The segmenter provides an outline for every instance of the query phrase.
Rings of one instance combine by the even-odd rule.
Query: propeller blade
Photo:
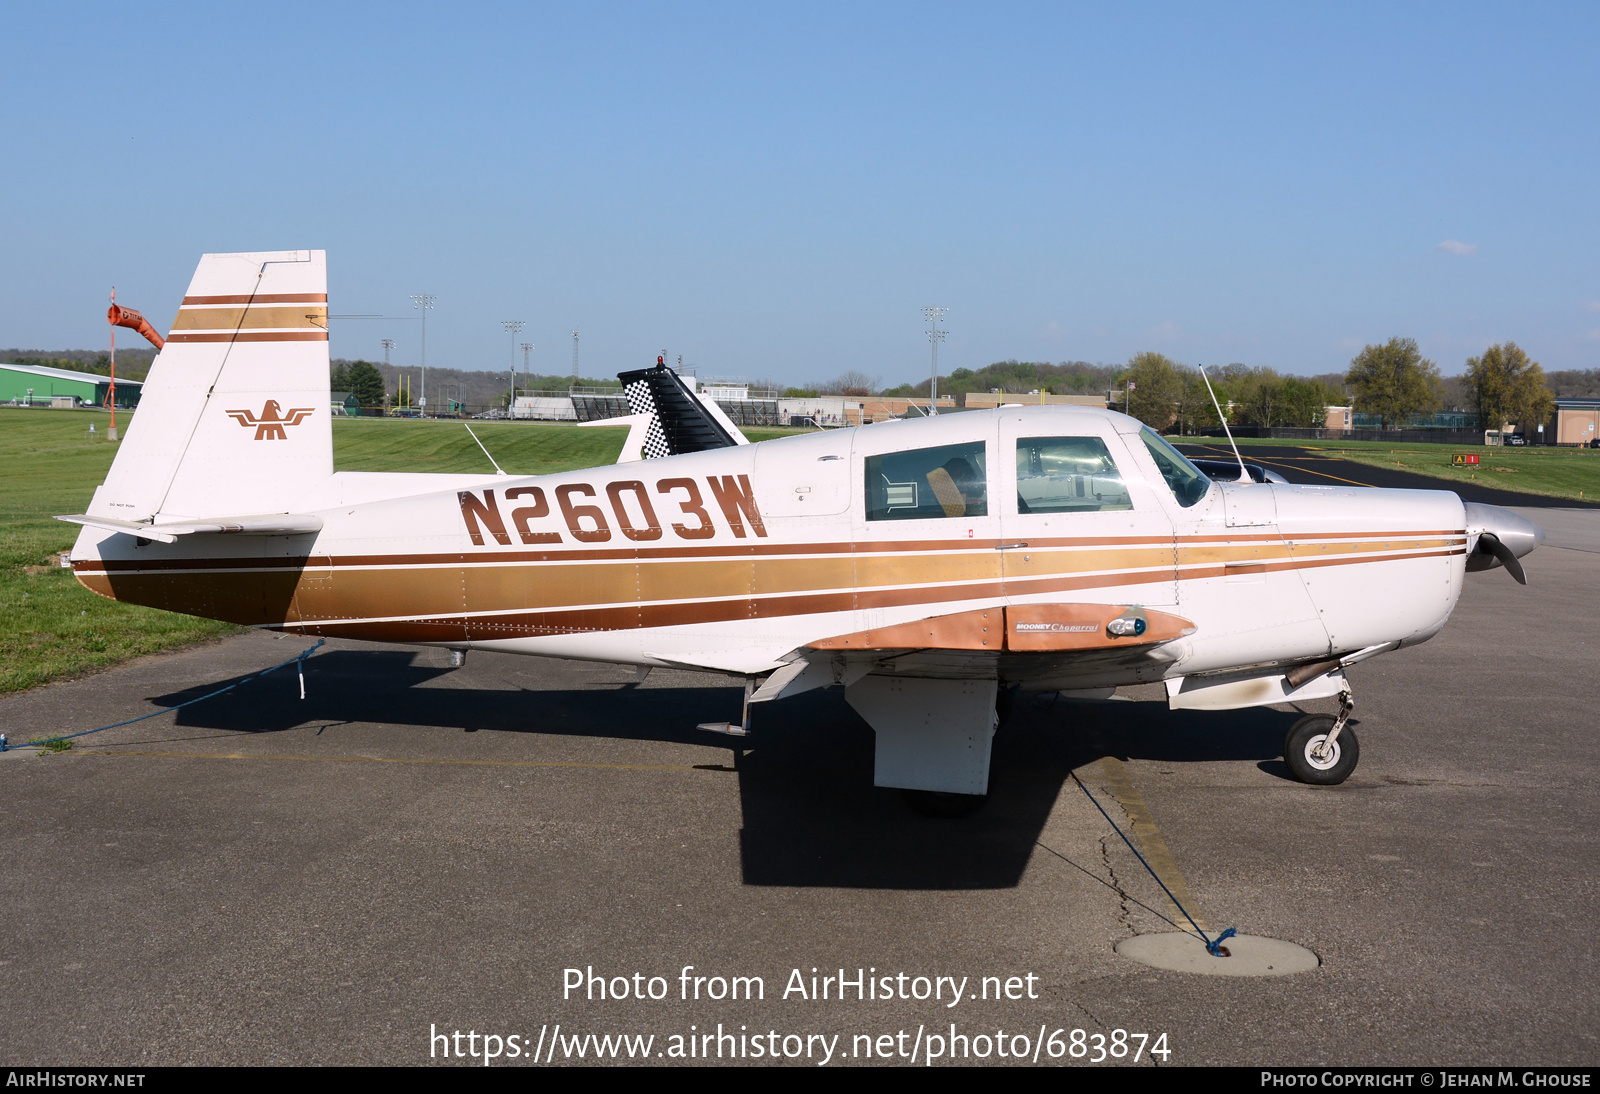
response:
[[[1499,561],[1518,582],[1524,585],[1528,584],[1526,574],[1517,557],[1497,536],[1488,532],[1484,532],[1479,535],[1476,551],[1489,554]]]

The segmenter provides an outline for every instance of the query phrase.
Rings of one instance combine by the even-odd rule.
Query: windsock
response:
[[[114,325],[133,329],[142,335],[160,351],[163,347],[165,342],[138,311],[112,304],[107,313],[108,322]]]

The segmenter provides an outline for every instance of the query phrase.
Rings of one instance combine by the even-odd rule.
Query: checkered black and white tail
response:
[[[660,363],[654,368],[620,373],[630,413],[651,415],[642,450],[642,458],[651,459],[691,452],[711,450],[748,443],[741,433],[718,411],[695,394],[673,370]]]
[[[654,459],[672,454],[649,383],[641,378],[627,383],[624,389],[630,414],[649,414],[651,419],[647,428],[642,450],[642,459]]]

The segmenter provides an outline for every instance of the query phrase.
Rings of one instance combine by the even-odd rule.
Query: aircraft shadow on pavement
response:
[[[1169,712],[1162,701],[1083,703],[1025,694],[994,740],[989,802],[965,819],[929,818],[913,811],[899,791],[872,786],[873,734],[834,688],[756,707],[750,738],[723,738],[695,729],[697,721],[738,716],[739,687],[636,688],[625,684],[551,690],[421,687],[450,671],[415,664],[413,651],[332,651],[307,663],[307,699],[301,701],[291,667],[176,713],[181,726],[251,733],[281,732],[323,720],[478,731],[589,736],[728,747],[739,779],[743,828],[739,835],[743,880],[747,885],[926,890],[1011,888],[1019,883],[1050,813],[1072,772],[1105,756],[1178,764],[1208,761],[1252,762],[1274,775],[1284,734],[1297,714],[1264,709],[1222,712]],[[225,680],[152,699],[170,706],[213,691]]]

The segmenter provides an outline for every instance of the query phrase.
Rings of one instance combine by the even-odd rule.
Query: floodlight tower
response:
[[[422,387],[420,408],[422,416],[426,417],[426,320],[427,312],[433,309],[436,298],[434,294],[424,294],[411,295],[414,305],[414,310],[422,311],[421,358],[421,371]]]
[[[580,338],[580,330],[574,329],[570,332],[573,340],[573,373],[574,385],[576,385],[580,372],[579,346]]]
[[[390,366],[390,353],[395,347],[397,343],[393,338],[385,338],[380,341],[384,351],[384,364],[387,370]]]
[[[530,364],[529,360],[531,352],[536,346],[532,343],[521,343],[524,359],[524,381],[525,385],[529,382]]]
[[[924,316],[929,324],[928,337],[932,352],[932,364],[929,415],[937,415],[937,375],[938,345],[946,338],[946,332],[938,328],[938,321],[950,310],[944,307],[930,306],[923,309]]]
[[[511,379],[511,389],[507,407],[507,418],[511,416],[515,398],[515,368],[516,336],[524,327],[524,321],[518,320],[502,321],[502,325],[511,338],[511,352],[512,356]]]

